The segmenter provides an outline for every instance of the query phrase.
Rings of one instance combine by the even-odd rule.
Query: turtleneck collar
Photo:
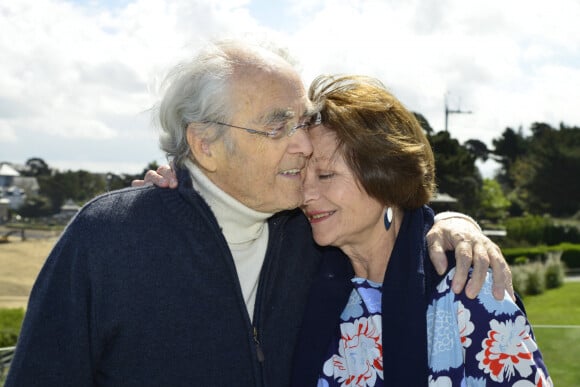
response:
[[[265,213],[256,211],[246,206],[222,190],[213,183],[198,166],[189,160],[184,163],[191,175],[194,189],[196,189],[212,210],[220,226],[228,244],[233,244],[237,245],[252,242],[261,236],[267,223],[267,219],[273,215],[272,213]]]

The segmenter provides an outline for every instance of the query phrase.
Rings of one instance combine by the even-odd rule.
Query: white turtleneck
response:
[[[204,199],[212,210],[216,218],[232,254],[240,283],[242,292],[250,318],[253,319],[253,314],[259,277],[266,252],[268,241],[268,226],[267,219],[274,214],[259,212],[247,207],[220,189],[192,162],[188,160],[184,163],[192,175],[193,186]]]

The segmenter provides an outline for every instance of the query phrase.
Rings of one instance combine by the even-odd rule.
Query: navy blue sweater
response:
[[[291,358],[311,280],[319,262],[319,255],[304,217],[298,210],[277,214],[269,220],[269,240],[266,257],[261,273],[252,326],[242,295],[232,256],[215,218],[203,199],[192,189],[188,174],[180,171],[180,189],[172,190],[149,187],[112,192],[99,197],[86,205],[66,229],[47,260],[34,286],[6,387],[39,386],[141,386],[285,386],[289,383]]]

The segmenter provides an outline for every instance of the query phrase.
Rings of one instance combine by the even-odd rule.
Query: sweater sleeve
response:
[[[429,306],[427,315],[428,323],[430,382],[434,385],[446,381],[452,381],[454,385],[460,382],[468,386],[484,386],[489,384],[511,386],[520,381],[526,381],[533,385],[553,385],[536,342],[531,326],[522,310],[507,296],[500,302],[492,296],[492,275],[488,273],[484,287],[476,299],[470,299],[463,293],[456,295],[449,289],[453,274],[452,270],[438,286],[433,301]]]
[[[93,385],[94,359],[97,348],[91,345],[91,331],[96,328],[91,322],[91,295],[86,261],[80,252],[91,248],[83,234],[86,234],[78,220],[70,224],[53,249],[46,261],[34,285],[17,345],[15,354],[5,386],[31,386],[40,384],[48,386],[86,386]]]

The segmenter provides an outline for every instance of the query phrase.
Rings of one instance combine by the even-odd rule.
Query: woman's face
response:
[[[378,240],[385,232],[383,218],[384,206],[366,193],[346,163],[343,156],[337,150],[337,139],[335,133],[322,125],[311,128],[310,133],[314,151],[308,163],[304,185],[304,202],[301,208],[311,224],[314,239],[320,245],[332,245],[343,249],[350,247],[355,248]]]

